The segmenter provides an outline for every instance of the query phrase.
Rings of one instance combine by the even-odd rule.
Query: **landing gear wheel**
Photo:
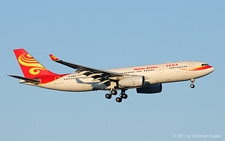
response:
[[[190,87],[193,88],[196,86],[193,84],[191,84]]]
[[[128,97],[128,95],[127,94],[123,94],[120,96],[124,99],[127,99]]]
[[[107,94],[104,96],[108,99],[111,99],[112,95],[111,97],[111,94]]]
[[[116,90],[112,90],[111,93],[112,95],[116,95],[117,93],[117,91]]]
[[[120,103],[121,101],[122,103],[122,98],[118,97],[116,98],[116,102]]]

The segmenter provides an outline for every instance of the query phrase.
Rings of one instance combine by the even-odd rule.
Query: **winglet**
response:
[[[50,57],[53,61],[60,61],[58,60],[60,59],[55,56],[51,54],[49,55]]]

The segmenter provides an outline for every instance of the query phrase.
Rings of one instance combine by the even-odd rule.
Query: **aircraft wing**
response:
[[[97,79],[106,78],[101,80],[104,80],[110,77],[123,77],[124,75],[123,73],[119,73],[115,72],[107,71],[93,68],[80,65],[71,63],[61,60],[53,55],[51,54],[49,55],[52,60],[56,62],[72,68],[77,70],[76,72],[80,74],[88,76],[96,79],[99,78]]]

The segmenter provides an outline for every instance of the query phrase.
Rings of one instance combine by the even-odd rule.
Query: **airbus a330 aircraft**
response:
[[[13,75],[8,75],[15,78],[20,79],[20,83],[50,89],[63,91],[78,92],[91,91],[102,90],[106,90],[110,91],[104,96],[108,99],[111,99],[112,95],[117,95],[117,91],[120,90],[121,94],[116,99],[117,102],[121,102],[123,99],[127,99],[128,96],[125,91],[132,88],[136,88],[137,93],[150,94],[158,93],[162,91],[162,83],[176,82],[190,80],[191,82],[190,88],[195,88],[194,82],[196,78],[202,77],[214,71],[214,68],[206,63],[202,62],[195,62],[191,61],[187,62],[177,62],[161,64],[149,65],[115,69],[107,70],[102,70],[71,63],[62,60],[50,54],[51,59],[56,62],[63,65],[70,67],[76,70],[75,73],[65,74],[57,74],[52,72],[47,69],[42,65],[27,52],[23,49],[15,49],[14,52],[20,66],[25,77]]]

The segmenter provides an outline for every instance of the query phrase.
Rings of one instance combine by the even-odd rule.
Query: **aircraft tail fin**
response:
[[[47,69],[42,65],[25,50],[23,49],[15,49],[14,52],[18,62],[25,77],[28,78],[38,78],[42,76],[54,75],[56,74],[52,72]]]

